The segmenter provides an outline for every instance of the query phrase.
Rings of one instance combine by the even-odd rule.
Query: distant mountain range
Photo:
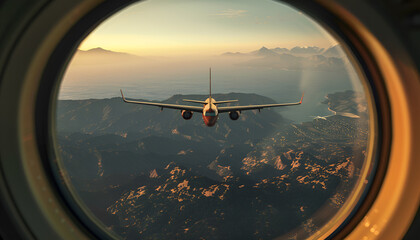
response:
[[[105,49],[99,47],[87,50],[82,50],[78,49],[75,54],[73,58],[73,63],[83,65],[93,65],[112,64],[116,65],[121,64],[138,64],[144,61],[145,57],[138,56],[136,55],[123,52],[118,52]]]
[[[368,133],[367,109],[360,102],[361,95],[351,91],[329,94],[326,102],[332,111],[339,113],[349,113],[353,115],[340,114],[299,124],[291,124],[274,111],[268,110],[244,112],[236,122],[222,114],[215,128],[205,127],[198,113],[189,121],[183,120],[179,111],[166,110],[162,112],[156,107],[132,105],[123,103],[120,98],[58,101],[57,114],[57,134],[60,154],[65,168],[64,177],[71,182],[84,203],[107,227],[125,239],[197,239],[204,237],[211,239],[271,239],[287,234],[287,238],[305,238],[329,220],[342,206],[351,192],[364,162]],[[273,103],[271,99],[254,94],[229,93],[214,95],[218,99],[239,99],[240,104],[254,104]],[[176,95],[162,102],[180,103],[183,98],[204,99],[202,95]],[[297,227],[304,231],[292,233]]]
[[[290,49],[286,48],[282,48],[278,47],[269,49],[264,46],[257,50],[245,53],[239,52],[226,52],[220,55],[222,56],[246,56],[267,57],[271,57],[280,56],[285,54],[292,55],[296,57],[306,57],[314,55],[327,57],[342,58],[344,53],[339,45],[335,45],[326,49],[314,46],[308,47],[301,47],[297,46]],[[138,58],[143,58],[140,56],[131,54],[123,52],[118,52],[105,49],[99,47],[86,50],[77,50],[76,54],[80,56],[106,56],[110,57],[112,56]]]
[[[339,71],[344,69],[344,66],[347,61],[339,45],[336,45],[327,49],[316,47],[295,47],[290,49],[284,48],[279,48],[279,47],[270,49],[263,47],[258,50],[247,53],[235,52],[236,53],[229,52],[223,53],[222,56],[229,57],[256,57],[252,59],[246,59],[244,62],[237,64],[249,67],[255,67],[276,68],[293,70],[300,69],[322,70],[327,71]]]
[[[322,55],[328,57],[343,57],[343,51],[339,45],[335,45],[326,49],[314,46],[306,47],[301,47],[297,46],[290,49],[278,47],[269,49],[264,46],[257,50],[246,53],[238,52],[226,52],[221,55],[226,56],[260,56],[264,57],[271,56],[277,56],[280,54],[289,54],[297,56],[318,55]]]
[[[136,57],[137,56],[132,54],[121,52],[117,52],[109,50],[104,49],[100,47],[96,47],[98,48],[94,48],[87,50],[82,50],[78,49],[77,52],[77,54],[86,55],[90,55],[95,54],[104,55],[121,56],[132,56]]]
[[[338,44],[333,46],[326,49],[315,46],[303,47],[297,46],[290,49],[278,47],[269,49],[264,46],[257,50],[246,53],[238,52],[226,52],[222,54],[226,56],[233,55],[245,55],[268,56],[274,56],[278,54],[286,53],[294,55],[316,55],[318,54],[330,57],[342,57],[342,49]],[[126,55],[141,57],[139,56],[122,52],[118,52],[110,50],[105,49],[100,47],[96,47],[88,50],[82,50],[78,49],[77,54],[87,55],[91,54],[114,55],[123,55],[128,56]]]
[[[339,45],[336,45],[327,49],[321,48],[315,46],[309,47],[301,47],[297,46],[290,49],[278,47],[269,49],[264,46],[257,50],[245,53],[239,52],[226,52],[216,57],[221,57],[219,61],[225,61],[230,62],[234,58],[236,66],[242,66],[256,68],[275,68],[289,70],[297,70],[304,69],[322,71],[341,71],[345,69],[344,66],[348,61]],[[88,50],[77,50],[74,59],[74,64],[85,65],[99,65],[103,64],[110,65],[126,65],[128,69],[133,69],[133,67],[150,63],[154,61],[160,57],[152,57],[139,56],[127,53],[111,51],[99,47]]]

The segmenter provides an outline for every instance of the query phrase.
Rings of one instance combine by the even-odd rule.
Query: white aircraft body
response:
[[[155,106],[160,107],[162,111],[163,108],[176,109],[181,110],[181,114],[184,119],[187,120],[191,119],[193,115],[193,112],[197,112],[202,113],[203,120],[205,124],[210,127],[215,125],[216,121],[217,123],[218,115],[221,113],[229,112],[229,117],[233,120],[237,120],[239,117],[241,112],[247,110],[253,110],[258,109],[259,111],[264,108],[277,107],[287,106],[298,105],[302,104],[303,94],[299,102],[292,103],[274,104],[253,105],[239,106],[234,106],[218,107],[219,104],[231,103],[232,102],[237,102],[238,100],[217,101],[212,97],[211,92],[211,67],[210,70],[210,93],[208,98],[204,101],[183,99],[183,101],[188,102],[198,103],[203,105],[202,107],[198,106],[182,105],[161,103],[151,102],[144,102],[138,101],[126,100],[121,89],[122,98],[124,102],[145,105]]]

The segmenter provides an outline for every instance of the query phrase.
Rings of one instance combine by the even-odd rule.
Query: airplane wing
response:
[[[134,101],[130,100],[126,100],[123,94],[122,90],[120,90],[121,92],[122,98],[124,102],[129,103],[139,104],[143,105],[156,106],[162,108],[160,109],[167,108],[173,109],[186,110],[196,112],[201,112],[203,111],[203,107],[193,106],[184,105],[168,104],[162,103],[148,102]]]
[[[303,96],[303,94],[300,101],[301,102],[292,103],[274,104],[253,105],[241,106],[237,106],[219,107],[218,109],[219,113],[235,111],[253,110],[257,109],[259,110],[265,108],[276,107],[287,106],[298,105],[302,104]]]

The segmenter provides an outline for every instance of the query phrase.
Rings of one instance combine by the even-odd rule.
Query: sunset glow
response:
[[[84,50],[99,47],[115,51],[127,52],[138,55],[154,56],[171,55],[216,55],[228,51],[234,52],[239,51],[246,52],[265,46],[269,48],[280,47],[291,48],[297,46],[316,46],[326,48],[336,44],[332,38],[326,37],[325,31],[302,13],[287,6],[273,1],[233,1],[229,2],[219,1],[192,1],[184,0],[178,1],[158,0],[135,3],[106,20],[85,39],[79,49]]]

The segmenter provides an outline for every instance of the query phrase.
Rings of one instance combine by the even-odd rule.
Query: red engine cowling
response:
[[[191,119],[193,115],[193,112],[186,110],[182,110],[181,114],[184,119],[187,120]]]
[[[240,115],[240,112],[238,111],[231,111],[233,112],[229,112],[229,116],[231,120],[238,120]]]

